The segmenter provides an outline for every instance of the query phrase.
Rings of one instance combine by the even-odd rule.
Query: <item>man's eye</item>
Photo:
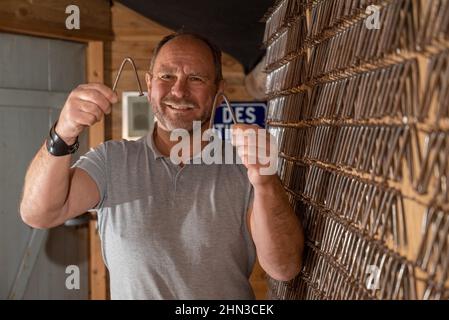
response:
[[[162,74],[161,76],[160,74],[160,79],[165,80],[170,80],[174,77],[172,75],[166,74]]]
[[[191,81],[198,82],[204,82],[203,78],[196,76],[191,76],[190,79]]]

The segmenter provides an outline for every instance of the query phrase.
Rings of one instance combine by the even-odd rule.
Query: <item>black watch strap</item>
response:
[[[74,144],[70,145],[70,146],[66,144],[64,140],[58,136],[55,130],[55,129],[57,122],[55,122],[55,123],[50,130],[49,135],[46,142],[47,149],[49,153],[55,156],[62,156],[75,153],[78,149],[79,145],[78,136]]]

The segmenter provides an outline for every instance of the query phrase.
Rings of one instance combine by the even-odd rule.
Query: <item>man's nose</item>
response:
[[[189,95],[187,83],[186,79],[184,79],[180,77],[181,78],[178,78],[172,87],[171,90],[172,95],[177,97],[179,98],[183,98],[188,96]]]

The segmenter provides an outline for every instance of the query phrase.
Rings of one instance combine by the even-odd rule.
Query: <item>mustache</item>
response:
[[[166,97],[161,100],[161,102],[165,104],[177,106],[185,106],[189,108],[196,108],[198,107],[197,104],[190,100],[186,99],[178,99],[170,97]]]

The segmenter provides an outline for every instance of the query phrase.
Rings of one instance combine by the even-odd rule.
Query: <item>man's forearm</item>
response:
[[[51,222],[55,220],[63,207],[67,197],[70,178],[70,165],[71,155],[56,157],[49,154],[44,143],[32,161],[27,171],[22,200],[20,206],[20,212],[23,220],[30,225],[37,227],[47,227]]]
[[[254,186],[254,197],[253,212],[250,220],[253,239],[255,243],[260,264],[269,275],[278,280],[289,280],[295,276],[300,270],[304,239],[302,228],[299,220],[289,205],[287,196],[277,176],[273,176],[273,179],[266,183]]]

